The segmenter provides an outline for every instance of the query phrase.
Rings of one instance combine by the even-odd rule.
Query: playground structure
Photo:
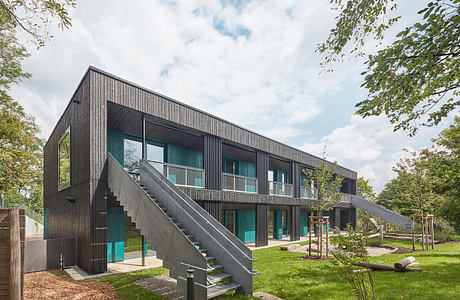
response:
[[[421,214],[414,214],[410,216],[411,221],[411,225],[412,245],[413,251],[415,251],[415,233],[414,235],[416,219],[420,220],[422,232],[421,237],[421,243],[422,251],[429,251],[429,244],[431,244],[431,249],[434,250],[434,215],[428,214],[427,215]]]
[[[380,225],[376,222],[374,218],[368,218],[361,228],[361,232],[366,235],[370,238],[380,237],[380,247],[383,243],[383,239],[385,231],[385,227],[384,225]]]
[[[318,249],[317,253],[319,258],[322,258],[323,254],[323,226],[326,225],[326,257],[328,256],[329,252],[329,235],[328,231],[329,225],[329,216],[309,216],[308,218],[309,244],[309,256],[311,256],[312,228],[315,224],[319,224],[319,230],[318,228],[319,233],[318,242]]]

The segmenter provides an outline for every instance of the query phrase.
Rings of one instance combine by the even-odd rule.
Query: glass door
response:
[[[225,210],[224,219],[225,226],[228,230],[234,234],[236,233],[236,214],[235,210]]]

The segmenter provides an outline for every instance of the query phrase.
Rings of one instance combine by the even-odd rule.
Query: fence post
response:
[[[8,212],[10,231],[10,256],[9,289],[9,299],[16,300],[21,299],[22,292],[21,291],[21,260],[20,237],[20,226],[19,209],[10,209]]]
[[[2,193],[1,198],[1,209],[4,209],[4,193]]]
[[[194,269],[187,269],[187,287],[186,300],[194,300]]]

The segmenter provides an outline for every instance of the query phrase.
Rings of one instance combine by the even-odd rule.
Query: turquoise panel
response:
[[[303,236],[307,236],[308,234],[308,217],[310,214],[310,212],[305,210],[300,210],[300,235]]]
[[[255,242],[255,223],[256,219],[255,210],[236,210],[236,235],[239,239],[245,243]]]
[[[330,216],[330,211],[323,211],[323,216]],[[323,227],[323,232],[327,231],[326,230],[326,224],[324,224]],[[330,221],[332,220],[329,220],[329,222],[327,230],[330,231]]]
[[[238,175],[239,175],[256,178],[256,166],[254,163],[243,161],[239,161],[239,171]]]
[[[107,210],[107,262],[116,261],[120,261],[124,259],[124,213],[122,207],[108,207]]]
[[[280,210],[275,210],[273,211],[274,213],[273,234],[273,238],[276,239],[281,239],[283,236],[283,232],[282,215],[282,211]]]
[[[107,151],[112,154],[117,161],[123,166],[124,164],[124,133],[116,130],[108,129],[107,134]]]
[[[44,239],[48,239],[49,237],[49,208],[44,208]]]
[[[166,161],[170,163],[187,166],[198,168],[203,168],[203,155],[202,151],[197,150],[183,147],[172,144],[167,144],[166,151]]]

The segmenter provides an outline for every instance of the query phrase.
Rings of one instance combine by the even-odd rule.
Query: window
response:
[[[69,126],[59,140],[58,151],[58,170],[59,174],[58,179],[58,189],[59,191],[70,187],[71,180],[70,179],[70,154],[71,156],[70,149],[70,128]]]

